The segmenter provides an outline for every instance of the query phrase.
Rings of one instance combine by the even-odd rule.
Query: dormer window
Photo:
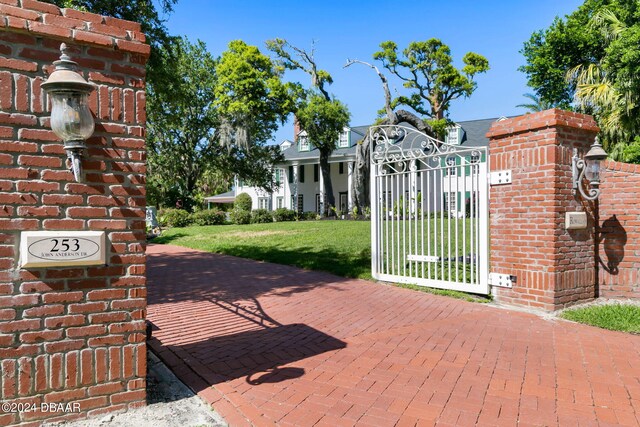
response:
[[[463,132],[462,128],[458,125],[453,125],[449,127],[448,126],[445,141],[448,144],[454,145],[458,145],[462,142]]]
[[[310,151],[310,144],[306,135],[300,135],[299,138],[299,151]]]
[[[348,148],[350,145],[349,130],[350,129],[346,128],[340,134],[338,144],[338,148]]]

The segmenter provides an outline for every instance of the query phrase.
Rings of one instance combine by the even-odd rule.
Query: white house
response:
[[[305,131],[297,132],[296,142],[285,140],[280,145],[285,159],[284,163],[275,166],[274,173],[274,181],[277,185],[272,193],[250,185],[237,178],[235,182],[235,190],[236,194],[244,192],[249,194],[252,198],[254,208],[273,210],[280,208],[285,208],[305,212],[310,211],[319,213],[322,209],[320,195],[325,192],[324,182],[319,165],[319,150],[308,141]],[[369,126],[347,128],[341,133],[336,149],[329,158],[330,175],[337,207],[342,212],[350,211],[351,189],[351,182],[356,152],[355,145],[364,138]]]
[[[326,191],[319,165],[319,150],[308,140],[305,131],[295,131],[295,142],[285,140],[280,145],[285,159],[284,163],[274,166],[274,181],[277,185],[273,192],[268,192],[244,182],[236,177],[233,191],[235,195],[245,192],[251,196],[253,208],[272,210],[284,208],[305,212],[320,212],[322,208],[320,194]],[[356,153],[356,144],[366,136],[370,126],[357,126],[343,129],[336,149],[329,158],[330,172],[337,209],[345,213],[351,211],[351,184]],[[496,118],[457,122],[449,128],[444,143],[466,147],[487,147],[488,141],[485,135]],[[441,190],[438,198],[442,197],[446,211],[464,212],[466,200],[474,196],[470,194],[462,194],[460,188],[472,188],[461,181],[469,179],[468,174],[462,174],[458,172],[459,176],[450,176],[446,179],[442,179]],[[452,158],[444,161],[456,162]]]

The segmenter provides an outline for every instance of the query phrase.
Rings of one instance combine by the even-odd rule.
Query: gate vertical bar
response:
[[[384,185],[385,192],[383,196],[384,204],[384,210],[380,213],[381,219],[385,225],[386,246],[385,255],[385,270],[386,274],[390,274],[389,271],[389,232],[389,216],[388,218],[389,206],[390,195],[389,184],[389,176],[384,174],[383,180],[384,178],[385,187]],[[378,167],[382,168],[385,166],[380,166]]]
[[[463,283],[466,283],[467,275],[467,243],[466,234],[467,226],[466,228],[467,220],[466,198],[467,184],[467,178],[466,167],[463,171],[464,174],[462,182],[462,192],[464,201],[464,212],[462,226],[462,250],[463,254],[462,263],[462,279]],[[469,165],[469,173],[468,175],[469,179],[473,179],[474,169],[474,165]],[[469,220],[471,224],[471,219],[469,219]]]
[[[483,254],[478,254],[479,262],[479,284],[483,293],[489,293],[489,285],[488,281],[489,273],[489,250],[488,233],[489,229],[488,206],[488,192],[489,188],[488,179],[488,172],[489,162],[485,161],[478,164],[479,174],[479,206],[479,248],[484,249]]]
[[[380,166],[376,164],[371,164],[370,171],[370,179],[371,187],[373,190],[373,198],[370,198],[370,202],[373,208],[371,210],[371,233],[372,251],[371,255],[372,259],[371,261],[372,277],[378,279],[378,261],[380,254],[380,250],[378,236],[379,207],[378,182],[378,173]],[[372,155],[373,153],[373,146],[372,148]]]

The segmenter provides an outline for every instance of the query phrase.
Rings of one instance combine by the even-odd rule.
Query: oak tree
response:
[[[295,113],[301,128],[306,132],[308,140],[319,150],[319,160],[325,191],[321,196],[322,214],[330,208],[335,206],[335,199],[329,166],[329,158],[331,154],[337,147],[337,143],[340,134],[350,121],[350,114],[346,105],[342,103],[329,93],[327,88],[333,81],[331,75],[326,71],[318,68],[314,55],[314,49],[307,51],[291,45],[284,39],[275,39],[267,42],[267,46],[277,56],[279,64],[283,69],[300,70],[308,74],[311,79],[311,88],[303,92],[300,92],[301,98]]]
[[[358,60],[348,60],[345,68],[357,63],[367,66],[376,72],[381,82],[384,94],[384,107],[381,111],[383,115],[376,124],[396,125],[405,122],[418,130],[434,138],[441,138],[448,123],[448,111],[452,101],[461,97],[469,97],[477,87],[474,77],[489,70],[489,64],[486,58],[481,55],[469,51],[463,58],[464,66],[460,71],[453,66],[450,48],[437,39],[431,39],[424,42],[413,42],[399,54],[396,43],[389,41],[381,43],[381,50],[373,54],[374,59],[380,60],[383,66],[401,81],[408,91],[406,95],[392,97],[387,76],[376,66],[370,63]],[[369,194],[369,169],[370,137],[368,133],[357,146],[354,174],[352,184],[353,204],[361,211],[370,205]],[[409,111],[399,107],[409,107]]]
[[[174,64],[169,68],[174,74],[163,87],[154,86],[148,90],[148,150],[149,200],[151,204],[171,205],[172,198],[180,198],[187,207],[193,204],[198,192],[198,185],[202,185],[208,173],[215,171],[224,176],[234,173],[258,186],[268,189],[272,186],[271,172],[273,163],[282,159],[277,147],[266,145],[277,128],[277,123],[284,121],[292,103],[286,86],[280,80],[280,75],[271,60],[256,48],[241,41],[233,41],[219,59],[215,59],[207,50],[203,42],[199,41],[193,44],[182,37],[173,46],[174,51],[164,58],[172,57]]]

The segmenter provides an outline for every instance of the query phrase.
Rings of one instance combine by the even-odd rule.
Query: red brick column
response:
[[[599,293],[601,297],[620,298],[640,298],[640,202],[640,165],[607,161],[603,169],[599,212],[600,228],[598,254],[601,261],[599,267]]]
[[[487,135],[490,139],[490,171],[512,170],[512,184],[492,186],[490,192],[490,271],[517,276],[513,288],[494,288],[496,297],[501,302],[550,310],[558,309],[581,300],[593,298],[595,294],[593,220],[593,205],[572,194],[571,183],[571,161],[574,147],[585,153],[593,141],[599,129],[591,116],[554,109],[495,122]],[[565,214],[569,211],[588,211],[589,224],[587,230],[565,230]]]
[[[75,418],[145,404],[146,345],[145,328],[146,293],[144,212],[145,202],[145,65],[149,52],[139,24],[58,7],[30,0],[0,0],[0,365],[2,376],[0,399],[4,402],[35,404],[65,402],[80,404],[81,413],[0,412],[0,425],[16,424],[47,418]],[[49,127],[49,102],[40,87],[53,68],[52,62],[58,58],[60,42],[67,43],[85,78],[99,86],[91,97],[91,109],[96,119],[96,132],[88,142],[88,156],[84,163],[86,183],[76,183],[65,165],[66,156],[62,144]],[[107,266],[80,268],[18,268],[20,232],[26,230],[105,230],[107,238]]]

